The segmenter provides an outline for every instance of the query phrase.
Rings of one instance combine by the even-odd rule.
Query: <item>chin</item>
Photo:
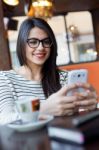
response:
[[[46,60],[40,60],[34,61],[35,64],[42,65],[46,62],[47,58]]]
[[[45,62],[46,61],[42,62],[34,62],[34,64],[42,66]]]

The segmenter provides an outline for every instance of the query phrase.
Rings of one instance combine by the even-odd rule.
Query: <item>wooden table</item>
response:
[[[60,141],[59,140],[55,149],[55,141],[51,140],[48,135],[47,128],[47,126],[39,130],[35,131],[33,131],[25,133],[21,133],[17,132],[12,129],[9,128],[5,126],[0,126],[0,150],[66,150],[66,148],[67,148],[71,150],[98,150],[99,148],[99,137],[93,138],[90,142],[89,140],[86,144],[77,146],[78,145],[73,145],[68,142],[65,142],[65,144],[60,143]],[[51,125],[57,125],[69,126],[70,122],[68,121],[69,117],[56,117],[54,120],[49,123],[49,127]],[[99,130],[99,118],[98,121],[95,122],[97,130]],[[51,146],[54,144],[54,147]]]

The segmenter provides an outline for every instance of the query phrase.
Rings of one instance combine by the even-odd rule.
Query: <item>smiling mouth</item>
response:
[[[44,53],[42,54],[34,54],[34,56],[36,56],[38,58],[44,58],[46,54]]]

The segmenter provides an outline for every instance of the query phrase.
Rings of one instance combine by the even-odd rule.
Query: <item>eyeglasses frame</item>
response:
[[[31,38],[27,39],[28,46],[31,48],[37,48],[41,42],[44,49],[45,48],[50,48],[52,46],[52,42],[48,36],[47,38],[45,38],[41,40],[40,40],[36,38]],[[39,41],[38,46],[34,47],[31,47],[29,43],[30,39],[31,40],[34,39],[38,41]],[[45,47],[43,42],[45,42],[43,41],[47,39],[49,39],[51,42],[50,46],[46,47]]]

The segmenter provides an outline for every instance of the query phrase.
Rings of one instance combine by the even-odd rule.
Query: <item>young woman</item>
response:
[[[76,108],[77,111],[79,107],[86,108],[90,111],[90,110],[94,110],[96,107],[97,99],[96,101],[97,97],[95,90],[88,83],[84,84],[79,84],[68,86],[66,86],[66,81],[68,76],[68,72],[58,70],[58,69],[56,65],[57,49],[57,45],[55,37],[52,30],[48,24],[47,22],[42,19],[38,18],[27,18],[22,24],[20,28],[17,43],[17,53],[19,60],[20,64],[19,68],[15,70],[3,71],[0,72],[0,114],[1,118],[4,114],[5,116],[3,121],[7,123],[8,122],[18,119],[19,117],[15,103],[17,101],[26,96],[35,96],[39,97],[41,103],[40,106],[40,112],[50,114],[56,116],[60,116],[74,114]],[[83,87],[87,91],[81,94],[79,93],[72,96],[66,96],[66,95],[70,89],[71,90],[76,87]]]

